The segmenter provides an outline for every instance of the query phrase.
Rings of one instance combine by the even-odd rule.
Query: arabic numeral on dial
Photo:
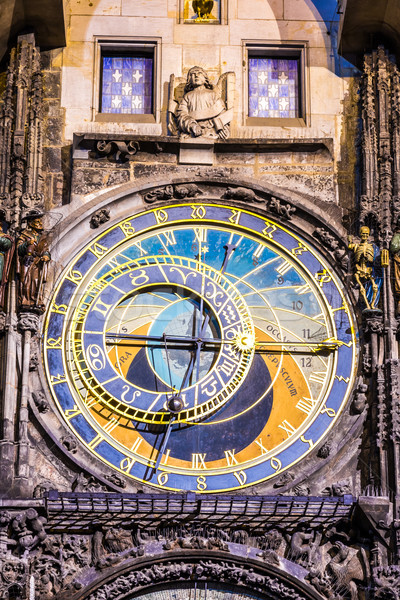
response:
[[[312,362],[311,356],[306,358],[301,358],[301,364],[303,368],[308,368],[312,366],[311,362]]]
[[[303,302],[299,300],[295,301],[292,301],[292,308],[294,311],[298,311],[298,312],[302,310],[303,306]]]
[[[302,332],[303,338],[306,339],[310,339],[311,337],[311,330],[309,329],[303,329]]]
[[[197,481],[197,488],[199,491],[203,491],[207,489],[206,478],[205,476],[199,476],[196,481]]]
[[[87,357],[89,365],[94,371],[98,371],[105,368],[106,361],[105,356],[103,351],[101,347],[96,344],[90,344],[87,349]]]
[[[277,279],[277,281],[278,285],[282,285],[284,282],[284,278],[282,276],[278,276]]]
[[[163,472],[162,472],[158,474],[157,479],[160,486],[164,486],[168,481],[169,476],[168,475],[167,473]]]

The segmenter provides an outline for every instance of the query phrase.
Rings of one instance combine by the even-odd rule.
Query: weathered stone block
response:
[[[61,72],[57,71],[45,71],[44,76],[44,98],[59,98],[61,94]]]
[[[46,122],[45,128],[44,139],[44,145],[54,146],[58,146],[62,145],[62,128],[63,124],[59,119],[53,118],[48,118]]]
[[[44,159],[44,167],[46,171],[51,172],[57,172],[61,171],[62,167],[62,159],[61,157],[62,151],[60,147],[52,148],[54,147],[45,147],[43,151]]]

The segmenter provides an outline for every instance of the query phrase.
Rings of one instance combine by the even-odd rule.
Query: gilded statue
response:
[[[41,216],[36,215],[28,219],[27,227],[21,233],[17,241],[17,248],[19,260],[20,294],[20,303],[22,308],[37,309],[41,310],[44,306],[43,295],[43,290],[47,272],[47,266],[50,259],[47,240],[43,233],[43,222]]]
[[[359,287],[361,295],[367,308],[371,309],[375,308],[378,291],[378,287],[373,274],[373,266],[375,255],[374,245],[369,242],[370,230],[368,226],[362,226],[359,232],[360,242],[353,242],[353,238],[349,236],[349,249],[353,251],[355,263],[354,270],[354,278]],[[369,303],[365,286],[370,283],[372,290],[372,298]]]
[[[183,83],[180,78],[176,80],[174,76],[171,76],[169,114],[170,112],[169,127],[172,134],[179,134],[181,138],[198,138],[227,139],[230,131],[229,125],[233,117],[233,108],[229,106],[229,102],[225,101],[224,96],[228,99],[228,91],[232,86],[228,84],[234,74],[226,73],[221,76],[216,87],[212,84],[206,71],[198,66],[194,66],[188,71],[182,94],[181,90]]]
[[[192,6],[195,13],[197,13],[199,20],[203,20],[210,19],[214,3],[214,0],[192,0]]]
[[[7,285],[12,258],[14,250],[14,239],[9,235],[4,232],[3,225],[0,221],[0,309],[4,307],[6,285]]]
[[[397,314],[400,314],[400,228],[397,228],[395,232],[391,241],[389,249],[393,257],[394,284],[394,290],[397,301],[397,308],[396,310]]]

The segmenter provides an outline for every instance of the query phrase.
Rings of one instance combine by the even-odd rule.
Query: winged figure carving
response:
[[[196,66],[188,70],[186,81],[171,74],[170,81],[170,97],[168,110],[169,114],[168,124],[169,130],[173,135],[178,135],[182,138],[195,137],[201,137],[227,139],[229,135],[229,125],[233,117],[234,72],[228,72],[221,75],[216,86],[212,84],[206,71],[202,67]]]

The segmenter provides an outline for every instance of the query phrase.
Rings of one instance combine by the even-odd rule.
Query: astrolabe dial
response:
[[[169,423],[170,417],[167,407],[168,399],[178,393],[184,406],[176,418],[179,422],[189,423],[212,414],[229,400],[245,378],[251,365],[254,346],[247,351],[236,351],[234,342],[239,338],[254,339],[253,321],[246,304],[234,284],[223,275],[223,266],[218,270],[203,263],[189,258],[169,254],[138,257],[102,272],[101,278],[88,288],[89,295],[94,289],[94,299],[89,302],[86,294],[76,307],[76,315],[85,313],[84,327],[80,319],[74,320],[68,339],[69,352],[73,357],[71,368],[76,365],[81,380],[91,394],[100,394],[103,404],[121,416],[148,423]],[[227,263],[234,247],[226,247],[223,265]]]
[[[356,370],[356,337],[352,315],[339,280],[316,250],[305,239],[270,220],[251,212],[215,204],[179,204],[140,213],[115,225],[82,248],[61,277],[48,310],[44,334],[44,356],[48,381],[61,417],[87,450],[108,466],[133,479],[166,489],[211,492],[235,489],[267,480],[303,459],[336,423],[351,392]]]

